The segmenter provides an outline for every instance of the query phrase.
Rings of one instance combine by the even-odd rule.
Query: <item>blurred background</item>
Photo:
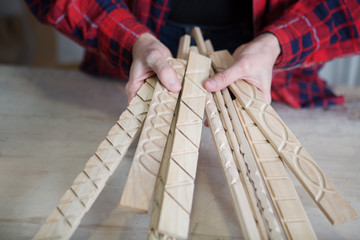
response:
[[[25,65],[39,67],[65,68],[76,69],[80,64],[84,50],[78,45],[56,31],[51,27],[43,25],[37,21],[27,8],[22,0],[14,0],[10,1],[4,0],[0,0],[0,64]],[[334,85],[360,86],[360,56],[356,56],[348,58],[338,59],[328,62],[321,72],[321,76],[326,79],[329,84]]]

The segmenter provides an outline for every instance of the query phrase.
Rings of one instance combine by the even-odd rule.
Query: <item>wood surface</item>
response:
[[[351,221],[357,218],[357,214],[344,197],[339,192],[335,186],[316,163],[312,157],[300,143],[295,136],[280,118],[278,114],[273,109],[265,100],[262,94],[253,86],[243,81],[238,81],[230,85],[230,88],[240,102],[259,127],[271,144],[301,183],[328,219],[333,224],[338,224]],[[231,55],[226,51],[220,51],[212,54],[213,65],[217,65],[221,68],[222,67],[230,66],[233,60]],[[229,59],[226,61],[223,59]]]
[[[194,52],[190,52],[181,94],[172,124],[169,135],[158,176],[149,228],[149,238],[159,233],[175,238],[186,239],[188,235],[193,196],[195,178],[196,174],[198,154],[202,127],[202,123],[206,94],[206,90],[202,87],[202,83],[208,78],[211,65],[211,60]]]
[[[119,119],[109,132],[107,137],[99,146],[95,153],[86,164],[82,172],[77,176],[69,190],[67,190],[59,202],[55,210],[51,213],[34,238],[35,239],[69,239],[80,223],[82,218],[92,205],[104,187],[106,182],[115,170],[125,155],[128,148],[138,134],[146,115],[153,92],[156,79],[152,78],[146,80],[146,81],[132,100],[126,110],[121,114]]]
[[[225,130],[221,121],[218,109],[211,93],[208,93],[206,103],[206,113],[209,125],[218,153],[219,159],[225,175],[231,194],[235,210],[242,232],[244,239],[261,239],[260,234],[255,221],[243,184],[240,179],[236,164],[233,157],[233,153],[229,145]]]
[[[313,229],[301,202],[298,196],[294,186],[280,157],[252,119],[238,101],[234,100],[234,102],[238,115],[247,138],[266,184],[267,188],[269,189],[270,195],[286,235],[287,239],[317,239]]]
[[[169,92],[159,81],[156,84],[152,100],[151,101],[149,109],[138,143],[137,149],[134,158],[120,203],[121,207],[127,208],[146,213],[148,211],[152,197],[158,172],[163,154],[170,126],[174,113],[175,108],[178,98],[178,93]],[[186,65],[186,61],[181,59],[172,59],[168,62],[173,68],[181,81],[183,79]]]

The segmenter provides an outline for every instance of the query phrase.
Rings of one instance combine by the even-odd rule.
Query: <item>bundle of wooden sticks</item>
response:
[[[121,206],[143,212],[148,212],[153,197],[148,239],[187,239],[188,235],[203,118],[205,111],[231,195],[235,212],[245,239],[317,239],[315,234],[284,165],[288,166],[332,224],[343,223],[355,219],[357,214],[284,123],[255,87],[241,80],[218,92],[212,93],[206,92],[202,84],[208,77],[229,67],[233,62],[232,56],[226,51],[214,52],[209,41],[204,41],[199,28],[195,28],[192,32],[198,47],[190,47],[191,36],[185,35],[180,39],[178,58],[169,60],[169,64],[173,67],[182,83],[181,93],[173,93],[164,88],[156,77],[148,79],[132,100],[84,168],[36,235],[34,239],[69,239],[84,215],[90,208],[104,187],[106,182],[122,160],[133,140],[140,134],[138,145],[121,201]]]

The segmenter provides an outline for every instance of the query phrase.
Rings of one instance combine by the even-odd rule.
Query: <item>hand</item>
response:
[[[167,59],[172,57],[170,50],[166,47],[157,39],[149,33],[145,33],[140,36],[135,42],[132,49],[132,53],[133,61],[130,70],[129,79],[127,84],[125,88],[127,97],[129,101],[133,98],[146,79],[156,74],[164,87],[171,91],[176,92],[180,91],[181,85],[179,80],[175,72],[169,64],[168,65]]]
[[[271,103],[271,87],[272,73],[275,62],[281,51],[280,45],[275,35],[269,33],[265,33],[260,35],[249,43],[242,45],[236,49],[233,55],[235,60],[234,64],[223,72],[218,73],[206,81],[204,84],[205,89],[212,92],[220,90],[226,87],[237,80],[242,79],[257,87],[263,94],[268,103]]]

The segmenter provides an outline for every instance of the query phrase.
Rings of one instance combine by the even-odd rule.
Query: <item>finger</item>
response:
[[[224,71],[221,72],[216,74],[212,77],[207,80],[204,84],[204,88],[209,91],[213,92],[218,91],[226,87],[235,81],[242,78],[241,73],[237,67],[235,66],[237,65],[232,65],[232,66]]]
[[[175,72],[171,66],[170,66],[165,58],[161,57],[159,57],[154,61],[150,62],[149,65],[154,71],[157,75],[159,79],[164,86],[164,87],[173,92],[179,92],[181,88],[181,84]]]
[[[125,87],[125,90],[128,100],[129,103],[133,97],[135,97],[137,92],[144,83],[144,81],[128,81],[128,82]]]

